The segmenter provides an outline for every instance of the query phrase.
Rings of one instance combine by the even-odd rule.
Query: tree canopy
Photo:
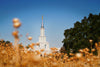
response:
[[[87,17],[83,17],[85,18],[80,21],[81,22],[77,21],[78,22],[74,23],[74,27],[69,29],[66,29],[64,33],[65,39],[63,41],[64,45],[63,45],[65,48],[67,53],[71,52],[71,49],[73,53],[79,52],[77,51],[80,49],[88,48],[91,49],[90,46],[91,48],[91,42],[90,44],[89,40],[93,40],[92,44],[92,48],[95,48],[94,43],[98,42],[99,40],[100,42],[100,14],[98,15],[89,14],[89,16]]]

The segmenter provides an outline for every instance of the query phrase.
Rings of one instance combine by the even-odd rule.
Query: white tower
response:
[[[43,15],[42,18],[42,23],[40,31],[39,44],[40,44],[39,48],[42,49],[49,49],[49,44],[46,40],[45,31],[43,23]]]

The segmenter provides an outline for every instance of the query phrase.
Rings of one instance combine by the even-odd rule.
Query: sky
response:
[[[73,27],[75,22],[78,21],[82,21],[80,20],[84,18],[84,16],[88,17],[89,13],[98,14],[100,13],[100,0],[0,0],[0,39],[8,40],[12,42],[14,42],[14,37],[12,36],[12,32],[14,31],[12,19],[15,18],[19,18],[22,25],[18,30],[19,30],[19,35],[22,35],[22,37],[20,37],[20,44],[21,42],[25,45],[30,43],[25,36],[26,36],[27,33],[29,33],[29,36],[33,37],[32,42],[36,43],[37,42],[40,35],[40,30],[42,21],[42,17],[43,15],[43,19],[45,30],[45,34],[47,38],[48,43],[49,41],[49,46],[52,47],[58,47],[58,48],[62,46],[63,44],[62,42],[64,38],[64,30],[68,29]]]

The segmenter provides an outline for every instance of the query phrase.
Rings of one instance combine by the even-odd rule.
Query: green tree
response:
[[[9,44],[10,42],[11,41],[6,41],[6,44]]]
[[[88,18],[84,17],[85,18],[80,21],[82,22],[76,21],[78,22],[74,23],[74,27],[69,29],[66,29],[64,33],[65,39],[63,41],[64,45],[63,45],[65,48],[67,53],[71,52],[70,50],[74,51],[73,52],[74,53],[78,52],[79,49],[82,49],[87,48],[92,49],[90,48],[91,46],[91,45],[89,41],[91,38],[93,40],[92,45],[93,43],[92,47],[95,48],[95,47],[94,43],[100,41],[100,37],[99,39],[100,35],[100,14],[98,15],[89,14]]]

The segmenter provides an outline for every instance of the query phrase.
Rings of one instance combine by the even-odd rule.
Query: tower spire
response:
[[[43,15],[42,17],[42,24],[41,28],[44,28],[43,21]]]
[[[43,23],[43,17],[42,15],[42,20],[40,32],[39,43],[40,44],[39,48],[42,49],[49,49],[49,44],[46,40],[45,31]]]

